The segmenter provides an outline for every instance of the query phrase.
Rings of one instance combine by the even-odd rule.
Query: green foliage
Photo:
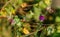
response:
[[[46,32],[48,32],[48,31],[46,31],[47,29],[46,28],[48,28],[50,26],[51,26],[46,24],[47,23],[50,24],[50,21],[52,23],[53,22],[55,23],[55,22],[60,22],[60,10],[58,9],[56,10],[55,14],[52,13],[52,14],[49,14],[50,9],[49,10],[45,10],[47,7],[50,7],[51,4],[51,2],[50,2],[51,0],[12,0],[4,7],[2,4],[1,8],[5,8],[2,11],[0,11],[2,14],[1,15],[4,15],[4,10],[7,13],[7,17],[6,18],[7,18],[7,21],[4,22],[7,22],[8,24],[6,28],[8,28],[9,26],[14,27],[12,28],[12,35],[13,35],[13,37],[17,37],[17,36],[20,37],[20,36],[25,37],[27,35],[27,36],[32,36],[32,37],[45,37],[45,35],[47,35]],[[32,9],[27,12],[23,11],[23,9],[25,9],[26,8],[27,9],[30,9],[26,7],[25,8],[21,8],[21,5],[24,4],[23,6],[25,6],[26,4],[23,3],[27,3],[28,4],[27,6],[29,7],[29,6],[32,6]],[[16,15],[16,12],[18,8],[21,8],[21,12],[20,13],[23,13],[24,12],[25,13],[25,15],[21,15],[21,14],[19,16],[18,15]],[[41,22],[39,19],[39,17],[40,15],[44,15],[45,16],[45,20]],[[9,22],[9,20],[8,19],[13,19],[14,22]],[[0,24],[3,24],[3,22],[2,23],[0,18]],[[8,0],[4,0],[7,4]],[[12,14],[13,11],[15,13],[15,15]],[[60,37],[56,33],[57,37]],[[42,10],[44,10],[44,14],[42,13],[43,12]],[[49,18],[50,16],[52,16],[52,18]],[[27,24],[28,22],[28,26],[26,27]],[[52,36],[55,37],[55,34]],[[52,21],[48,19],[52,19]],[[27,28],[25,30],[22,29]],[[44,28],[42,30],[39,29]],[[45,24],[42,23],[45,22]],[[6,19],[2,20],[3,21]],[[40,33],[39,31],[41,31]],[[44,21],[47,20],[47,21]],[[30,3],[32,3],[30,4]],[[57,17],[55,18],[55,17]],[[31,20],[31,19],[33,19]],[[56,26],[54,25],[54,26]],[[28,33],[29,32],[29,34]],[[2,1],[2,0],[1,0]],[[28,4],[29,3],[29,4]],[[2,13],[3,12],[3,13]],[[19,14],[19,13],[18,13]],[[9,18],[10,17],[10,18]],[[12,24],[13,23],[13,24]],[[11,25],[10,25],[11,24]],[[45,25],[46,24],[46,25]],[[9,26],[8,25],[9,25]],[[14,35],[13,34],[14,34]]]

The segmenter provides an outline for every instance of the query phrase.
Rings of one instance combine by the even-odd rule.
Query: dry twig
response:
[[[9,0],[9,1],[5,3],[6,4],[2,7],[1,11],[5,9],[4,8],[13,0]]]

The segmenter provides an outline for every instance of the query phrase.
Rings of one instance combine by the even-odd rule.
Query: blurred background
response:
[[[0,37],[60,37],[60,3],[59,5],[60,1],[60,0],[0,0]]]

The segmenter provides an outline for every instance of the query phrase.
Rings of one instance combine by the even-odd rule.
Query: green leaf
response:
[[[34,6],[34,18],[37,20],[39,20],[39,17],[41,13],[41,9]]]
[[[57,16],[55,21],[58,22],[60,22],[60,17]]]
[[[23,0],[18,0],[18,3],[21,4],[23,3]]]
[[[46,8],[48,6],[42,1],[40,2],[39,3],[39,7],[42,9]]]

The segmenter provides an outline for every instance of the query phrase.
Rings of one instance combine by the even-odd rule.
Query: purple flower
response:
[[[14,19],[9,19],[10,24],[12,25],[16,24],[15,23]]]
[[[45,17],[41,15],[40,17],[39,15],[39,20],[44,21]]]
[[[9,20],[10,23],[13,23],[14,21],[11,17]]]
[[[9,19],[10,23],[12,23],[13,19]]]

